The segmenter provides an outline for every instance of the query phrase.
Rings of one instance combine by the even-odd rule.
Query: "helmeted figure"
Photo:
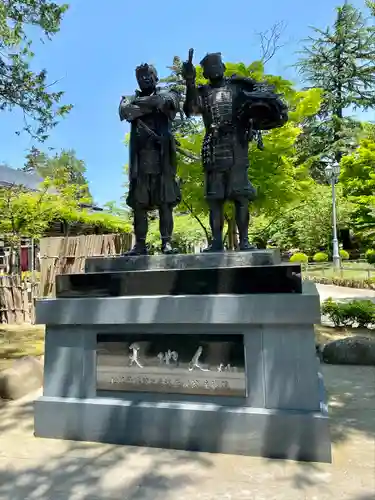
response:
[[[129,98],[123,97],[120,103],[119,112],[121,120],[126,120],[131,123],[129,154],[129,190],[126,202],[133,209],[134,217],[134,229],[136,240],[135,247],[127,254],[134,255],[147,254],[146,240],[148,228],[148,211],[159,209],[159,224],[163,253],[176,253],[171,244],[173,229],[173,208],[180,202],[181,196],[179,185],[176,178],[176,154],[175,141],[171,131],[171,123],[179,109],[179,94],[173,90],[167,89],[161,89],[156,86],[158,79],[155,67],[146,64],[136,67],[136,76],[139,87],[134,96]]]
[[[248,179],[249,160],[248,155],[249,142],[262,130],[278,127],[287,121],[286,107],[279,97],[268,89],[259,85],[256,81],[248,78],[233,76],[229,78],[224,78],[225,66],[219,53],[207,54],[200,63],[202,67],[204,77],[209,80],[209,84],[195,87],[195,69],[192,62],[192,48],[189,54],[189,60],[183,64],[182,72],[186,82],[186,99],[184,105],[184,111],[187,116],[201,113],[206,131],[202,149],[202,160],[205,177],[206,198],[209,205],[212,236],[212,243],[205,251],[223,251],[224,201],[233,201],[235,206],[235,216],[239,234],[239,250],[245,251],[255,248],[248,240],[249,212],[249,202],[256,198],[256,191]]]

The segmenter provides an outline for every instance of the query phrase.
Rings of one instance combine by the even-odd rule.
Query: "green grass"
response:
[[[341,270],[336,270],[331,263],[308,265],[307,270],[302,271],[304,275],[318,277],[329,277],[327,278],[337,277],[349,279],[364,279],[375,278],[375,267],[364,262],[343,262]]]
[[[14,325],[0,324],[0,371],[11,366],[14,360],[26,356],[41,356],[44,352],[44,336],[45,330],[44,326],[38,325],[31,325],[27,324],[23,325]]]

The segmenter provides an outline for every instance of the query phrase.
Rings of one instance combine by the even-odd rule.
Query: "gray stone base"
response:
[[[164,402],[138,402],[107,398],[86,399],[49,397],[43,396],[35,402],[35,435],[39,437],[112,443],[117,444],[233,454],[306,461],[331,462],[331,450],[328,419],[324,412],[307,412],[272,410],[244,407],[230,407],[211,404]]]

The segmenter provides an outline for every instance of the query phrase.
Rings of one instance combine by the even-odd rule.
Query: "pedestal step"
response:
[[[117,444],[233,454],[318,462],[331,462],[331,452],[328,417],[320,412],[277,411],[257,408],[238,407],[234,408],[216,405],[193,403],[175,403],[167,402],[135,404],[131,401],[108,398],[86,399],[43,397],[35,402],[35,435],[38,437],[112,443]]]
[[[234,252],[212,253],[190,254],[165,255],[143,256],[101,257],[86,258],[85,269],[86,272],[133,271],[137,270],[160,269],[187,269],[206,268],[229,267],[245,267],[257,265],[276,265],[281,263],[281,257],[279,249],[267,249],[263,250],[256,250],[248,252]]]
[[[92,297],[147,296],[160,295],[188,295],[247,294],[302,293],[301,269],[299,264],[288,264],[242,267],[231,267],[187,269],[176,269],[93,273],[64,275],[57,276],[56,285],[56,294],[57,298]]]

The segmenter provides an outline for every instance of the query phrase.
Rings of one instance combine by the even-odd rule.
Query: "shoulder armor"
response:
[[[228,78],[231,83],[241,84],[247,87],[252,87],[256,86],[258,82],[255,80],[249,77],[244,77],[235,74]]]

